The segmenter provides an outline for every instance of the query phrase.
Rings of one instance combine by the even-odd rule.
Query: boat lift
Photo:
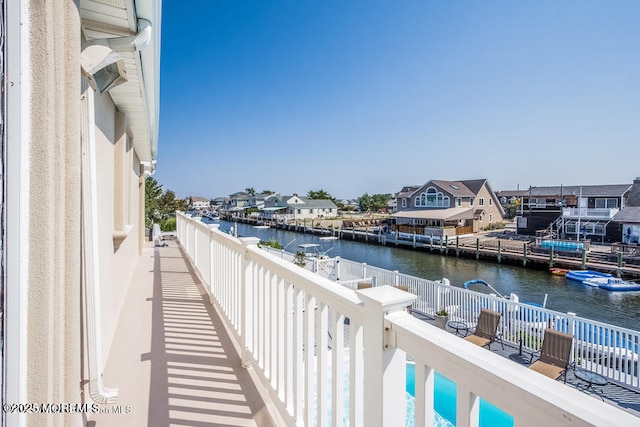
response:
[[[492,286],[484,280],[480,279],[474,279],[468,281],[463,284],[464,289],[468,289],[469,286],[476,284],[481,284],[488,287],[490,289],[498,296],[504,299],[511,300],[516,301],[514,302],[519,302],[519,299],[517,295],[512,292],[509,297],[506,297],[499,292]],[[545,308],[547,302],[548,294],[545,293],[543,304],[541,304],[530,302],[523,302],[526,304]]]

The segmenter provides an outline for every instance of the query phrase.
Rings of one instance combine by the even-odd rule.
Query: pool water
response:
[[[454,426],[456,422],[456,384],[444,376],[436,372],[434,382],[434,388],[435,392],[434,401],[434,409],[442,418],[448,421]],[[512,427],[514,423],[513,417],[506,413],[487,401],[480,399],[480,416],[479,421],[480,427]],[[412,363],[407,363],[406,390],[411,397],[415,397],[415,365]],[[407,414],[411,419],[413,421],[413,414]],[[442,425],[439,421],[437,424]]]

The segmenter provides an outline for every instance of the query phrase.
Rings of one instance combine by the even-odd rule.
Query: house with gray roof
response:
[[[619,233],[616,228],[609,225],[616,214],[626,206],[631,184],[616,184],[614,185],[586,185],[531,187],[522,198],[522,203],[517,221],[517,234],[532,235],[543,232],[554,238],[574,240],[579,238],[602,242],[611,242],[619,240]]]
[[[297,194],[293,194],[290,198],[286,200],[287,204],[287,208],[286,213],[288,218],[295,220],[314,219],[326,217],[333,217],[337,215],[337,207],[332,200],[324,199],[311,199],[307,197],[299,196]]]
[[[633,181],[626,204],[614,217],[612,221],[618,225],[618,230],[621,234],[620,239],[621,243],[638,245],[640,242],[640,176]]]
[[[441,238],[476,232],[491,225],[502,221],[504,214],[504,210],[495,194],[486,179],[456,181],[432,180],[420,186],[415,185],[403,187],[396,196],[395,231],[436,237]]]

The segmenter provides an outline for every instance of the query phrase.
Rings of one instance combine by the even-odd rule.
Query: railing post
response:
[[[405,425],[406,412],[398,408],[405,408],[406,352],[395,347],[395,332],[385,325],[385,319],[396,319],[403,316],[410,316],[404,309],[412,304],[416,296],[390,286],[382,286],[356,291],[363,302],[364,316],[363,330],[364,376],[364,399],[367,403],[363,421],[366,427],[393,427]]]
[[[254,333],[253,329],[253,311],[252,306],[254,295],[252,294],[253,276],[253,266],[248,256],[248,247],[259,243],[260,239],[253,237],[239,238],[242,243],[243,247],[242,265],[240,289],[240,299],[239,303],[240,309],[240,335],[242,350],[241,359],[243,368],[249,367],[248,356],[248,346],[251,342]],[[227,286],[232,286],[235,284],[228,284]]]
[[[219,232],[219,224],[210,224],[209,227],[210,231],[209,236],[209,259],[208,263],[209,275],[209,281],[208,285],[209,287],[208,291],[210,298],[210,303],[212,303],[211,296],[213,292],[214,280],[214,269],[213,267],[215,263],[214,252],[215,251],[214,244],[215,240],[212,237],[212,233]]]
[[[340,281],[340,257],[338,256],[336,256],[335,261],[335,266],[336,282],[339,283]]]

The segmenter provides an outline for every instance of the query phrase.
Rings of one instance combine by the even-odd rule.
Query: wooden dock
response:
[[[575,253],[571,256],[551,251],[547,254],[533,252],[531,243],[523,240],[514,240],[472,235],[460,236],[449,240],[438,242],[427,242],[416,239],[401,239],[392,234],[382,234],[377,226],[370,229],[345,229],[313,227],[311,220],[309,225],[297,223],[278,224],[274,222],[261,224],[290,231],[326,236],[332,236],[342,239],[357,241],[365,243],[392,246],[413,250],[417,250],[439,255],[469,258],[480,260],[521,266],[530,268],[547,270],[554,267],[575,270],[593,270],[609,273],[615,276],[630,279],[640,279],[640,266],[608,261],[608,252],[593,248],[583,254]],[[256,221],[246,220],[241,222],[255,225]]]

